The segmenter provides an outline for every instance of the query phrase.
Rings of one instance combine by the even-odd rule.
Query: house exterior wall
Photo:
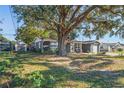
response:
[[[82,52],[87,53],[91,52],[91,44],[82,44]]]
[[[110,46],[107,44],[105,44],[101,43],[100,46],[100,52],[106,52],[110,51]]]
[[[56,42],[51,42],[50,45],[50,49],[53,50],[57,49],[58,47],[58,43]]]
[[[100,52],[112,52],[117,51],[118,48],[120,48],[124,49],[124,45],[123,45],[118,42],[119,43],[101,43],[100,46]]]
[[[74,43],[70,43],[70,52],[73,53],[74,51]]]
[[[7,51],[5,50],[11,50],[12,44],[10,42],[6,42],[2,41],[0,43],[0,51],[5,51],[3,50]]]
[[[27,45],[25,44],[15,44],[15,51],[25,51],[26,53],[27,49]]]
[[[99,51],[99,45],[94,44],[92,45],[91,46],[91,52],[97,54]]]

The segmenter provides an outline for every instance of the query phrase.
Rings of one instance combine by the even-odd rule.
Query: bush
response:
[[[12,81],[10,85],[12,87],[21,87],[22,86],[23,87],[26,83],[27,85],[27,81],[21,78],[20,77],[20,76],[16,74],[16,75],[13,76],[11,81]]]
[[[49,49],[44,51],[43,50],[43,54],[56,54],[56,51],[58,50],[54,49]]]
[[[96,55],[102,56],[100,55],[105,55],[107,53],[105,52],[101,52]]]
[[[21,65],[17,64],[19,63],[11,59],[7,59],[9,60],[5,60],[1,62],[0,63],[0,74],[4,74],[6,71],[12,69],[10,70],[16,71],[17,68],[21,68]]]
[[[55,81],[54,77],[50,75],[47,76],[49,77],[44,77],[40,71],[35,71],[37,72],[32,72],[34,73],[30,74],[28,78],[32,84],[32,87],[52,87]]]
[[[118,52],[122,52],[124,50],[122,48],[118,48],[117,50]]]
[[[4,61],[3,60],[0,64],[0,74],[3,74],[7,69],[10,65],[10,61],[8,60]]]
[[[117,51],[118,51],[120,56],[124,55],[123,54],[123,49],[122,48],[118,48]]]

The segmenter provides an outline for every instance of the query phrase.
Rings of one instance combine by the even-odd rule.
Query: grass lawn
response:
[[[89,56],[81,54],[70,55],[67,57],[60,57],[53,55],[43,55],[32,53],[14,53],[16,54],[8,53],[3,53],[1,54],[0,55],[0,87],[55,87],[60,87],[66,88],[64,87],[83,88],[89,88],[95,87],[93,88],[100,87],[124,87],[124,57],[119,57],[99,56]]]

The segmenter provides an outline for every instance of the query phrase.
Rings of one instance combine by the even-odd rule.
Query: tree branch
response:
[[[64,34],[67,34],[71,32],[71,30],[72,30],[80,24],[87,16],[90,12],[96,8],[98,7],[96,6],[93,6],[89,7],[86,11],[82,13],[77,17],[72,21],[74,22],[70,22],[72,23],[68,26],[68,31]]]
[[[75,17],[76,13],[80,10],[81,6],[77,6],[77,7],[73,13],[69,21],[70,21]]]

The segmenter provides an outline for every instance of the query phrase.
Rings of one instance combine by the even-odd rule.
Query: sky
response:
[[[11,15],[10,11],[9,6],[0,6],[0,20],[4,21],[3,22],[3,24],[0,24],[0,28],[4,29],[3,30],[1,33],[7,38],[11,40],[15,40],[15,36],[14,35],[16,30],[15,29],[16,26],[14,28],[14,24],[13,24]],[[124,43],[124,39],[120,39],[120,38],[115,36],[111,37],[108,36],[110,35],[107,35],[103,38],[99,40],[102,42],[107,42],[111,43],[118,42]],[[76,39],[82,41],[82,40],[86,41],[87,40],[95,40],[95,37],[92,37],[91,39],[83,37],[80,33],[80,36]],[[16,25],[17,25],[16,21],[14,21],[15,25]]]
[[[15,34],[15,28],[13,24],[10,12],[9,6],[0,6],[0,20],[2,20],[2,24],[0,24],[0,28],[4,29],[2,30],[4,31],[0,32],[1,33],[7,38],[11,40],[15,40],[15,36],[12,34]]]

